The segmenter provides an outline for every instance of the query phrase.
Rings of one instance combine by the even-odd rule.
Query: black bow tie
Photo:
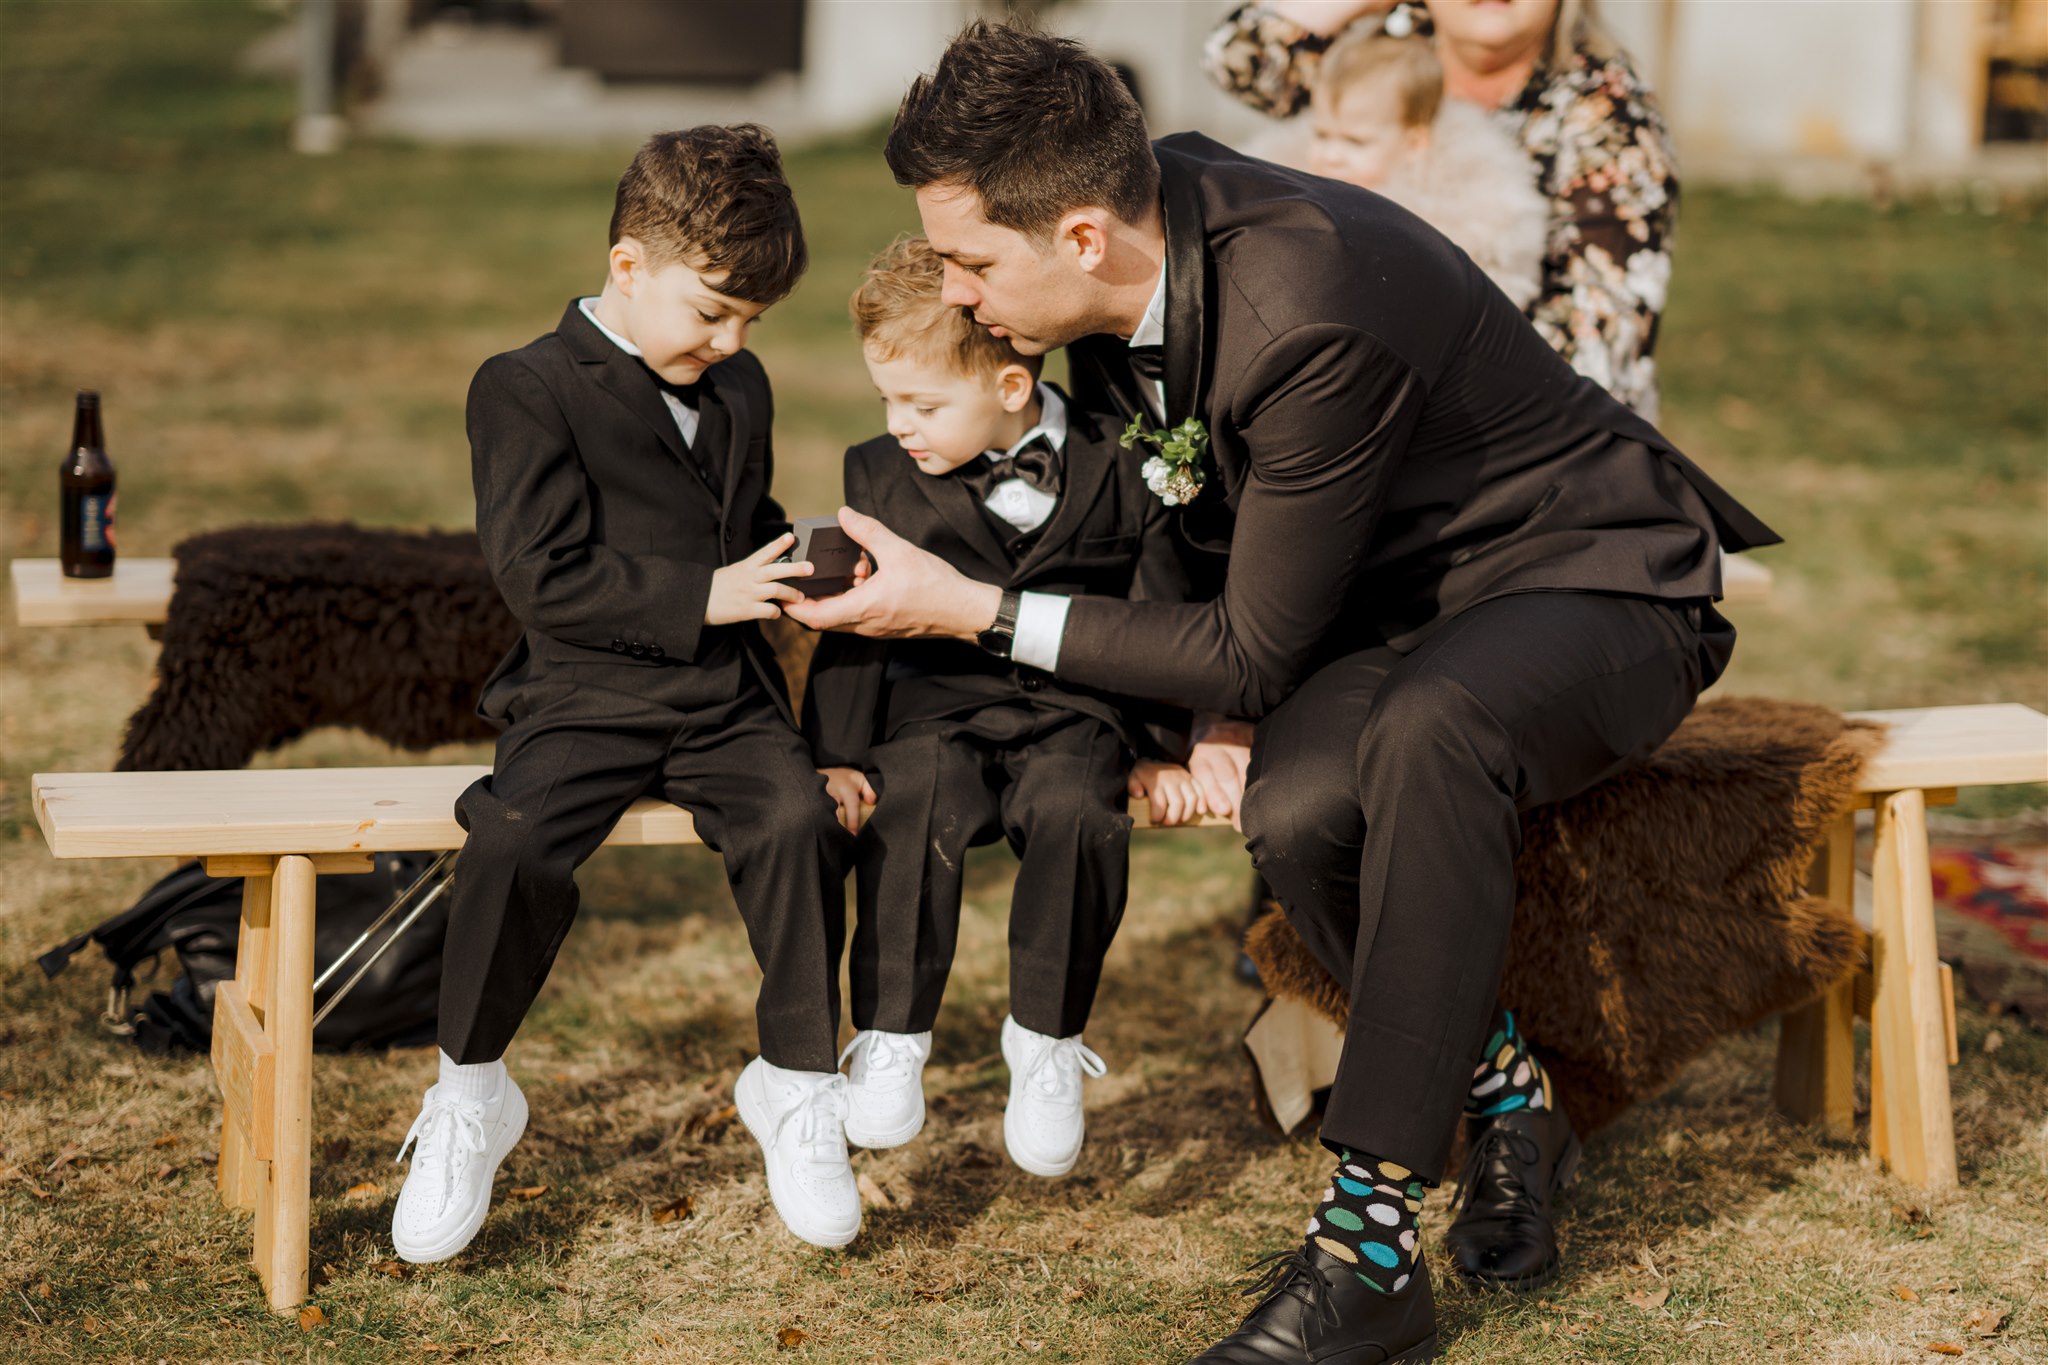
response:
[[[646,366],[643,360],[643,368],[659,390],[665,394],[672,395],[693,411],[698,411],[702,384],[701,380],[687,385],[677,384],[667,380],[650,367]]]
[[[1061,462],[1048,437],[1041,433],[1035,436],[1010,456],[991,456],[985,453],[959,468],[954,476],[962,481],[979,501],[985,502],[996,487],[1012,479],[1021,480],[1031,487],[1056,497],[1060,493]]]
[[[1163,383],[1165,372],[1163,346],[1147,345],[1128,347],[1130,362],[1135,373],[1148,380]]]

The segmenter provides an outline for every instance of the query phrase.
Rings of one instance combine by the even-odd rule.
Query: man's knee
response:
[[[1356,846],[1361,832],[1360,800],[1350,764],[1331,761],[1329,756],[1348,747],[1340,743],[1312,757],[1303,754],[1304,761],[1258,764],[1242,797],[1241,826],[1256,864],[1268,859],[1293,860],[1312,856],[1320,851]]]

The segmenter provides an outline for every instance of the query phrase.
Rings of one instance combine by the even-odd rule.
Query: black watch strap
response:
[[[984,649],[1000,658],[1010,658],[1014,644],[1016,624],[1021,603],[1021,594],[1007,589],[1002,595],[995,619],[990,626],[978,634],[977,643]]]

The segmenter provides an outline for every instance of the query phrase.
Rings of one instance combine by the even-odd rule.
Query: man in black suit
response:
[[[1156,759],[1133,770],[1133,748],[1151,743],[1149,709],[951,640],[883,641],[828,634],[814,656],[805,697],[805,731],[851,826],[865,797],[875,803],[856,856],[859,911],[852,942],[848,1138],[866,1148],[894,1147],[915,1137],[925,1119],[920,1077],[955,949],[965,849],[1005,837],[1022,859],[1009,914],[1011,1008],[1000,1039],[1013,1076],[1004,1139],[1017,1165],[1039,1176],[1063,1176],[1077,1161],[1083,1137],[1082,1076],[1101,1067],[1081,1037],[1126,899],[1129,827],[1125,797],[1190,781]],[[1166,508],[1145,488],[1141,454],[1120,448],[1116,434],[1036,377],[1041,367],[940,301],[944,267],[922,238],[905,238],[876,257],[851,309],[890,432],[846,451],[845,500],[966,574],[1030,591],[1179,600],[1185,589]]]
[[[837,967],[843,940],[843,879],[850,847],[795,725],[778,666],[756,624],[800,594],[785,579],[810,568],[770,562],[793,541],[771,492],[773,396],[761,365],[743,346],[752,319],[794,287],[807,261],[799,219],[771,137],[744,125],[659,134],[643,147],[619,183],[604,292],[570,303],[553,332],[483,363],[467,404],[480,542],[496,583],[525,632],[485,686],[479,712],[504,727],[491,773],[462,793],[455,814],[469,833],[453,891],[440,1004],[440,1072],[406,1144],[419,1143],[393,1215],[393,1244],[408,1261],[446,1260],[472,1239],[488,1208],[493,1173],[524,1130],[527,1104],[501,1058],[544,981],[579,906],[574,873],[637,798],[655,792],[689,810],[703,843],[722,853],[764,980],[756,1009],[761,1054],[740,1075],[737,1103],[767,1157],[770,1192],[783,1219],[806,1241],[843,1246],[859,1229],[859,1202],[843,1141],[843,1079],[837,1074]]]
[[[1569,796],[1655,749],[1725,665],[1734,635],[1717,613],[1719,554],[1776,538],[1652,428],[1568,368],[1461,252],[1425,224],[1370,192],[1274,168],[1194,135],[1147,143],[1141,115],[1108,69],[1072,42],[977,23],[906,94],[887,148],[898,182],[914,186],[927,235],[949,265],[947,298],[1027,352],[1073,343],[1077,399],[1206,437],[1201,490],[1182,518],[1194,542],[1230,547],[1223,594],[1200,605],[1005,594],[901,543],[873,519],[843,516],[882,568],[853,592],[794,612],[810,626],[975,639],[1015,609],[1014,641],[1058,639],[1015,654],[1067,681],[1262,718],[1241,819],[1256,861],[1309,946],[1350,990],[1350,1025],[1321,1136],[1341,1157],[1302,1246],[1274,1264],[1270,1295],[1203,1361],[1419,1361],[1435,1356],[1434,1311],[1414,1223],[1427,1185],[1441,1179],[1454,1126],[1491,1061],[1512,1097],[1481,1104],[1474,1188],[1480,1263],[1536,1280],[1555,1259],[1544,1208],[1574,1164],[1575,1139],[1493,1001],[1512,915],[1519,811]]]

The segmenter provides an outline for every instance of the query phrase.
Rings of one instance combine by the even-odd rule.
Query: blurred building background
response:
[[[1202,43],[1230,0],[623,0],[312,0],[332,15],[350,122],[366,131],[434,141],[585,141],[635,138],[654,128],[710,120],[758,119],[791,140],[853,131],[888,117],[908,80],[932,63],[953,31],[975,15],[1024,10],[1129,69],[1158,129],[1202,128],[1227,140],[1248,135],[1261,120],[1214,88],[1201,71]],[[1605,0],[1600,11],[1662,99],[1691,178],[1777,180],[1802,189],[1841,189],[1880,180],[1918,182],[1988,177],[2010,185],[2048,180],[2048,0]],[[268,47],[272,63],[297,61],[298,36],[286,28]]]

